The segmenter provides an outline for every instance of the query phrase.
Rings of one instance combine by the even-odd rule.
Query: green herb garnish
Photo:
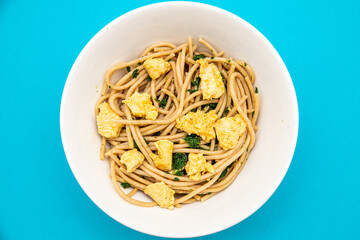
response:
[[[191,86],[196,86],[198,89],[200,81],[201,80],[200,77],[196,77],[194,81],[191,81]]]
[[[195,55],[193,58],[193,60],[198,61],[196,60],[203,59],[205,58],[205,55],[203,54],[198,54],[200,55]]]
[[[183,174],[182,170],[183,170],[187,162],[187,156],[183,153],[175,153],[173,156],[173,167],[175,174],[175,175],[179,176],[183,175]],[[182,173],[181,175],[178,174]]]
[[[190,94],[191,94],[199,90],[197,89],[188,89],[186,90],[190,92]]]
[[[192,112],[196,112],[197,111],[196,108],[194,108],[190,111]]]
[[[121,185],[124,189],[131,187],[131,185],[130,184],[126,182],[122,182]]]
[[[212,56],[211,59],[214,59],[214,56]]]
[[[210,195],[212,193],[210,192],[209,192],[205,194],[198,194],[201,196]]]
[[[140,150],[136,142],[135,141],[134,139],[133,141],[134,145],[134,149],[135,147],[139,152]]]
[[[167,96],[163,98],[159,103],[160,107],[165,108],[167,104],[167,99],[169,98]]]
[[[254,114],[255,111],[252,112],[252,116],[253,118]]]
[[[127,66],[126,68],[127,72],[130,72],[131,70],[130,66]]]
[[[244,62],[244,66],[247,66],[247,64],[248,63]]]
[[[222,72],[220,72],[220,74],[223,80],[225,80],[224,76]]]
[[[176,177],[172,180],[176,181],[179,181],[179,178]]]
[[[142,65],[141,61],[140,63],[139,61],[138,66]]]
[[[195,148],[195,149],[199,148],[200,142],[200,138],[195,134],[190,134],[192,135],[188,135],[185,137],[185,141],[189,144],[190,148]]]
[[[149,82],[153,79],[148,75],[147,80]]]
[[[134,144],[134,148],[135,148],[139,151],[141,151],[138,146],[136,142],[134,141],[136,140],[133,140]],[[147,143],[145,144],[149,144],[149,143],[144,137],[144,141]]]
[[[139,73],[138,74],[139,70],[140,69],[135,69],[132,73],[132,77],[135,78],[137,77]]]
[[[219,179],[224,177],[227,173],[229,169],[230,169],[233,164],[232,162],[229,166],[224,169],[219,178]]]
[[[219,178],[219,179],[225,177],[225,175],[226,175],[228,171],[228,167],[224,169],[221,174]]]
[[[183,176],[184,174],[185,173],[181,170],[176,170],[174,174],[177,176]]]
[[[191,94],[199,90],[200,79],[201,81],[200,77],[196,77],[194,81],[191,81],[191,86],[193,86],[196,88],[192,89],[188,89],[186,90],[190,92],[190,94]]]
[[[209,110],[212,110],[216,108],[217,104],[218,103],[211,103],[204,105],[209,107]]]
[[[224,111],[224,112],[221,117],[225,117],[229,112],[229,108],[227,106]]]
[[[258,93],[258,89],[259,88],[255,87],[255,93]]]

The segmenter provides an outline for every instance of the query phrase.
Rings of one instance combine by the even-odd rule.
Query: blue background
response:
[[[360,237],[360,157],[359,153],[360,143],[360,113],[358,105],[360,94],[359,60],[360,54],[360,1],[317,1],[313,0],[297,1],[276,0],[266,1],[223,1],[203,1],[235,13],[260,30],[276,48],[287,66],[294,82],[299,104],[300,124],[297,148],[288,173],[278,189],[265,205],[249,218],[229,229],[200,239],[354,239]],[[78,54],[95,33],[112,20],[126,12],[155,1],[131,1],[124,3],[115,0],[87,1],[22,1],[0,0],[0,56],[1,104],[0,123],[1,128],[0,207],[0,239],[158,239],[130,229],[114,221],[93,204],[77,183],[67,163],[61,143],[59,125],[59,113],[62,91],[69,71]]]

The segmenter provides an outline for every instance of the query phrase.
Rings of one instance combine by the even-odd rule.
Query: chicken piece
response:
[[[190,112],[183,116],[179,119],[176,120],[177,124],[176,127],[181,129],[189,134],[193,133],[198,135],[205,141],[209,141],[215,138],[215,133],[214,129],[215,121],[219,118],[214,110],[212,110],[207,113],[205,113],[201,111],[197,111],[196,113],[192,112]]]
[[[112,110],[110,106],[107,102],[104,102],[99,105],[100,113],[96,116],[98,129],[98,133],[102,136],[106,138],[111,138],[118,137],[123,126],[124,125],[113,121],[115,120],[119,120],[122,118]]]
[[[133,172],[135,170],[143,163],[144,159],[144,155],[136,149],[132,149],[132,150],[127,151],[121,155],[120,161],[121,163],[126,165],[127,171],[129,173]]]
[[[190,179],[197,181],[202,177],[200,176],[204,174],[207,172],[213,173],[215,170],[214,166],[206,161],[206,160],[202,153],[197,154],[195,153],[190,153],[188,157],[188,161],[185,167],[185,169]]]
[[[200,84],[200,90],[202,91],[203,99],[208,100],[212,99],[213,98],[218,98],[224,93],[225,89],[225,88],[219,69],[213,63],[209,64],[208,63],[206,59],[200,59],[196,61],[200,64],[200,75],[199,75],[201,79]]]
[[[158,117],[158,112],[156,108],[152,103],[150,99],[150,95],[147,93],[143,93],[141,94],[137,92],[136,92],[129,97],[122,101],[130,108],[130,109],[133,115],[137,117],[144,117],[149,120],[154,120]]]
[[[150,156],[153,160],[156,167],[161,170],[166,171],[170,171],[172,167],[172,158],[173,144],[171,141],[167,140],[160,140],[155,143],[159,155],[151,154],[150,155]]]
[[[216,121],[215,127],[217,138],[219,142],[220,147],[226,150],[234,148],[238,142],[240,137],[245,133],[247,126],[245,122],[239,114],[238,114],[233,117],[225,117],[220,119]]]
[[[166,61],[162,58],[149,58],[144,62],[144,66],[149,75],[152,79],[156,79],[160,77],[163,74],[170,70],[171,70],[171,66],[169,62]]]
[[[145,194],[149,195],[160,207],[164,208],[173,209],[173,205],[175,200],[174,196],[175,192],[163,182],[159,182],[161,183],[156,183],[148,185],[144,190]]]

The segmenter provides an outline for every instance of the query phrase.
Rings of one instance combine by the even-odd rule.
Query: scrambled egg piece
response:
[[[197,111],[196,113],[192,112],[190,112],[183,116],[179,119],[176,120],[177,124],[176,127],[181,129],[189,134],[193,133],[199,135],[202,139],[206,141],[210,141],[211,139],[215,138],[215,133],[214,129],[215,121],[219,118],[214,110],[212,110],[207,113],[205,113],[201,111]]]
[[[216,170],[215,169],[213,165],[207,162],[205,158],[202,153],[197,154],[193,153],[190,153],[188,157],[188,161],[185,167],[186,172],[189,176],[189,178],[195,181],[199,180],[202,174],[204,174],[206,171],[212,173]]]
[[[113,121],[114,120],[119,120],[122,118],[112,110],[110,106],[107,102],[104,102],[99,105],[100,113],[96,116],[98,129],[99,134],[107,138],[111,138],[118,137],[121,130],[123,126],[124,125]]]
[[[137,169],[143,162],[144,160],[144,155],[136,149],[132,149],[132,150],[127,151],[121,155],[120,163],[121,161],[121,163],[126,165],[127,169],[127,172],[130,173]]]
[[[171,67],[170,63],[166,61],[162,58],[149,58],[144,62],[144,66],[149,75],[152,79],[157,79],[161,75],[165,73],[171,69]]]
[[[133,95],[122,101],[130,108],[130,109],[133,115],[139,117],[144,117],[149,120],[154,120],[158,117],[158,112],[156,108],[152,103],[150,99],[150,95],[147,93],[143,93],[141,94],[137,92],[136,91]]]
[[[218,98],[224,93],[225,89],[225,88],[219,69],[213,63],[209,64],[208,63],[206,59],[201,59],[197,61],[200,65],[200,79],[201,77],[200,86],[200,90],[202,91],[203,99],[208,100],[212,99],[213,98]]]
[[[246,131],[247,126],[245,122],[239,114],[238,114],[233,117],[225,117],[220,119],[216,121],[215,128],[216,132],[218,141],[219,141],[219,145],[225,150],[231,149],[234,148],[242,134]]]
[[[149,195],[155,202],[157,202],[160,207],[165,208],[172,209],[175,200],[174,197],[175,191],[168,187],[164,182],[160,182],[160,183],[151,184],[147,186],[144,190],[145,194]]]
[[[172,158],[173,144],[171,141],[167,140],[160,140],[156,142],[155,145],[158,151],[159,156],[154,154],[150,154],[150,156],[153,160],[156,167],[164,171],[170,171],[172,167]]]

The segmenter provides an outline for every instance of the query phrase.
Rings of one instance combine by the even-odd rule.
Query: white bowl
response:
[[[96,205],[115,220],[133,229],[148,234],[165,237],[193,237],[210,234],[230,227],[245,219],[261,207],[274,192],[282,180],[290,164],[296,144],[298,129],[298,111],[296,95],[290,76],[281,58],[267,39],[251,25],[237,16],[224,10],[204,4],[188,2],[165,2],[142,7],[121,16],[110,23],[94,36],[78,56],[70,72],[63,92],[60,115],[61,134],[64,148],[69,164],[79,184]],[[186,42],[187,36],[192,36],[194,40],[201,36],[211,42],[216,48],[224,51],[226,56],[246,60],[254,69],[257,77],[256,84],[259,90],[261,105],[256,144],[245,167],[231,186],[205,202],[186,205],[179,209],[169,210],[158,208],[144,208],[132,205],[123,200],[116,192],[109,177],[109,162],[99,160],[100,138],[97,133],[94,111],[94,105],[99,96],[106,70],[118,61],[126,61],[136,58],[147,45],[159,41],[170,41],[176,43]]]

